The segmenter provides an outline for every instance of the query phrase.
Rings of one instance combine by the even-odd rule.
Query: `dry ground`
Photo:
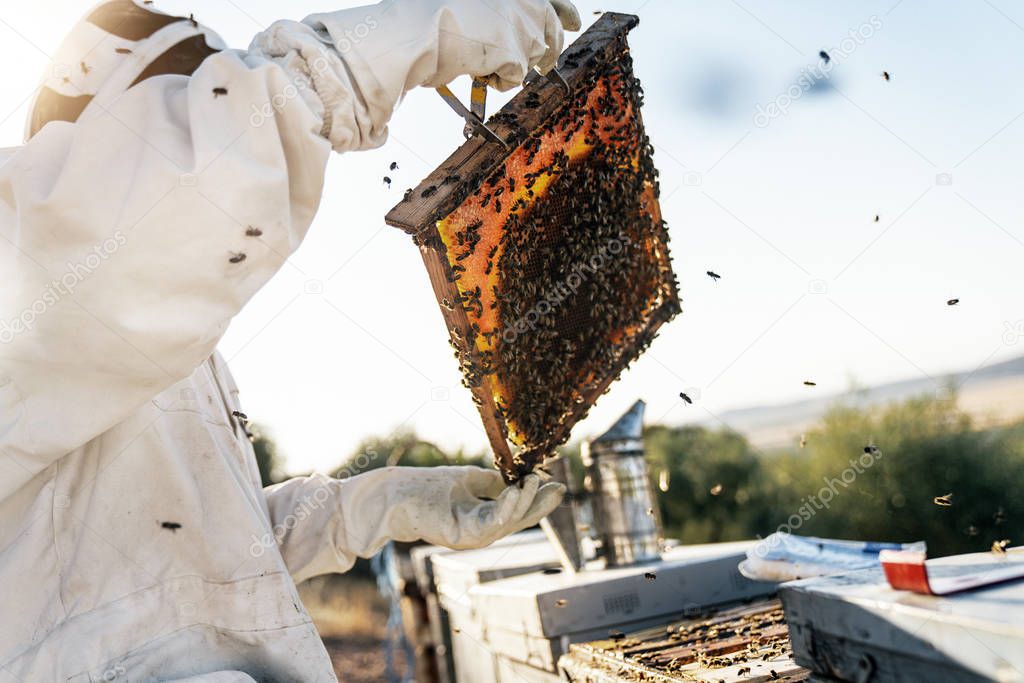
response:
[[[316,624],[334,664],[336,674],[342,683],[379,683],[387,680],[385,664],[384,643],[388,613],[388,605],[379,594],[375,583],[367,579],[332,576],[315,578],[299,587],[303,602]],[[401,672],[401,656],[396,654]]]

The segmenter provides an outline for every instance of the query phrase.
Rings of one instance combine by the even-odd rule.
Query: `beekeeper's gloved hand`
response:
[[[296,583],[319,574],[347,571],[358,557],[371,557],[390,540],[405,541],[425,540],[430,543],[457,549],[480,548],[512,533],[533,526],[558,506],[564,495],[566,486],[555,482],[542,484],[539,476],[530,474],[517,485],[507,486],[498,471],[469,466],[424,467],[384,467],[344,480],[319,475],[291,480],[265,490],[276,541]]]
[[[323,119],[323,134],[337,151],[378,147],[386,138],[388,121],[401,97],[416,86],[438,87],[464,75],[488,77],[491,85],[503,91],[521,85],[531,69],[550,70],[555,64],[564,44],[564,30],[578,30],[582,22],[571,0],[387,0],[376,5],[310,15],[302,22],[278,21],[254,39],[248,54],[273,59],[309,76],[313,88],[298,88],[298,92]]]

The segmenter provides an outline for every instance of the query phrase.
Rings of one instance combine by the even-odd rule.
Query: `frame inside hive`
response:
[[[487,125],[510,145],[508,149],[475,135],[390,211],[385,221],[412,234],[420,249],[467,386],[471,389],[498,465],[509,481],[517,480],[567,439],[570,431],[606,389],[652,340],[658,328],[680,310],[667,247],[668,238],[658,204],[657,174],[640,114],[642,95],[632,70],[626,35],[639,22],[635,16],[607,13],[564,52],[557,67],[570,91],[544,78],[526,85]]]

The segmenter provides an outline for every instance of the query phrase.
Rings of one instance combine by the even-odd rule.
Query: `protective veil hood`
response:
[[[59,47],[41,82],[26,122],[25,139],[29,139],[50,121],[76,122],[94,103],[98,107],[122,94],[132,86],[148,78],[168,74],[191,75],[206,57],[227,48],[224,41],[215,33],[190,17],[176,16],[161,12],[149,5],[128,0],[108,0],[97,5],[78,22]]]

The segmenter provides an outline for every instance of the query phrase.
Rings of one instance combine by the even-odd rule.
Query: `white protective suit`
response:
[[[533,65],[550,65],[563,44],[559,17],[549,0],[400,0],[275,24],[256,37],[247,52],[225,50],[217,37],[190,19],[160,14],[142,1],[112,0],[94,10],[62,47],[34,105],[27,144],[0,152],[0,599],[0,681],[334,681],[329,657],[296,593],[295,583],[319,574],[343,571],[393,538],[474,548],[536,522],[561,499],[561,486],[526,478],[524,486],[505,489],[497,473],[476,468],[381,469],[343,481],[320,476],[291,480],[263,491],[244,425],[239,424],[237,388],[214,348],[230,320],[299,245],[317,210],[328,153],[373,148],[385,142],[388,119],[403,93],[418,85],[439,86],[462,74],[490,75],[501,88],[517,85]],[[578,29],[575,9],[558,1],[563,21]]]

